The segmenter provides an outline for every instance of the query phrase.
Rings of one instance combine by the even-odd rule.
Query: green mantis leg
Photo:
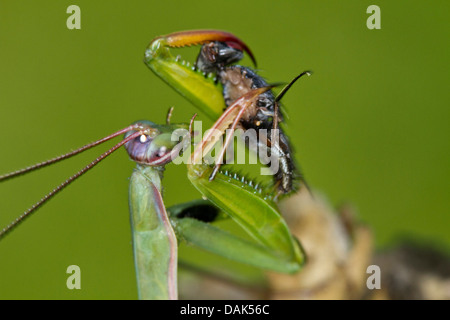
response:
[[[177,299],[177,239],[169,221],[161,195],[161,183],[162,167],[151,167],[138,165],[132,175],[130,183],[130,210],[136,273],[139,299]]]
[[[275,203],[266,191],[253,185],[253,183],[229,173],[217,171],[214,180],[210,178],[212,172],[216,172],[214,167],[204,164],[201,160],[204,154],[210,150],[220,138],[212,133],[204,136],[202,142],[198,144],[191,156],[188,166],[188,177],[193,185],[199,190],[201,194],[228,215],[255,240],[255,243],[248,242],[192,220],[179,221],[175,226],[185,239],[209,251],[224,255],[236,260],[264,268],[281,272],[290,273],[298,271],[304,263],[305,258],[299,243],[291,234]],[[230,123],[236,119],[236,114],[240,114],[264,89],[256,89],[236,101],[216,122],[212,127],[223,134]]]

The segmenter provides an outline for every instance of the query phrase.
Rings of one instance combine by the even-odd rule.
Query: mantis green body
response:
[[[148,251],[156,250],[160,253],[158,266],[150,266],[151,262],[144,268],[153,268],[151,272],[163,274],[163,282],[170,283],[170,274],[176,268],[173,264],[173,256],[176,251],[173,245],[173,231],[167,228],[166,217],[170,220],[178,239],[192,245],[227,258],[264,269],[285,273],[293,273],[299,271],[305,260],[304,254],[299,243],[290,233],[288,227],[270,194],[270,190],[255,187],[246,178],[221,171],[213,179],[209,179],[213,168],[201,162],[201,155],[218,141],[206,136],[197,146],[192,155],[190,164],[187,165],[189,180],[205,198],[222,211],[249,234],[254,241],[243,239],[229,232],[194,218],[181,218],[176,214],[180,209],[195,206],[198,202],[184,204],[173,210],[169,209],[169,215],[161,214],[163,205],[160,196],[150,188],[146,188],[146,195],[135,191],[141,189],[134,186],[146,184],[132,179],[130,190],[130,206],[133,218],[135,209],[143,205],[132,206],[133,200],[139,193],[137,204],[145,198],[152,199],[153,203],[147,207],[145,214],[164,218],[159,220],[158,227],[161,233],[152,238],[153,243],[149,246]],[[259,94],[255,92],[236,102],[234,110],[221,115],[225,107],[220,85],[216,84],[212,77],[206,77],[201,73],[194,70],[184,62],[177,61],[170,53],[165,37],[159,37],[150,44],[145,54],[145,62],[152,71],[214,120],[218,121],[212,126],[223,133],[239,111]],[[139,275],[144,274],[150,269],[140,270],[141,266],[137,262],[138,286],[148,288],[152,294],[165,294],[164,298],[170,297],[167,293],[169,289],[160,290],[159,284],[141,279]],[[144,178],[151,184],[160,185],[160,175],[152,173],[152,179]],[[135,254],[137,261],[141,253],[136,251],[136,240],[135,242]],[[138,168],[133,175],[141,175],[142,169]],[[161,241],[161,247],[155,248],[155,241]],[[156,298],[151,295],[147,296],[141,295],[141,298]],[[162,263],[164,271],[157,270]]]

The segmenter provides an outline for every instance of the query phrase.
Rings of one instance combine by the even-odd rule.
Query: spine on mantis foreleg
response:
[[[161,183],[162,167],[146,167],[138,165],[132,175],[130,183],[130,213],[135,264],[139,299],[177,299],[177,240],[169,220],[161,195]]]

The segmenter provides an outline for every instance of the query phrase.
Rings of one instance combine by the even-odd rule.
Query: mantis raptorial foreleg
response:
[[[213,139],[211,134],[205,136],[193,152],[190,164],[188,164],[188,176],[193,185],[209,200],[226,213],[251,236],[255,239],[260,247],[255,247],[255,255],[261,254],[261,247],[266,255],[261,259],[252,259],[254,265],[283,272],[293,272],[298,271],[304,261],[304,256],[298,242],[292,237],[286,224],[267,190],[256,188],[250,182],[240,179],[235,179],[233,174],[217,171],[209,166],[199,162],[199,157],[206,151],[210,150],[217,141],[217,136]],[[230,123],[235,123],[238,115],[260,94],[264,92],[267,89],[257,89],[247,94],[233,104],[215,123],[212,128],[224,133]],[[211,181],[210,177],[213,172],[217,172],[215,178]],[[236,257],[237,260],[242,260],[246,257]],[[226,141],[223,148],[226,148]]]
[[[236,64],[243,58],[245,52],[252,60],[256,67],[255,58],[247,45],[233,34],[218,30],[192,30],[175,32],[155,38],[147,48],[144,60],[148,67],[157,75],[214,121],[235,102],[241,97],[252,90],[269,86],[263,77],[250,68]],[[270,149],[269,159],[263,158],[263,163],[268,166],[273,178],[273,187],[277,197],[292,194],[302,185],[307,187],[307,184],[297,165],[288,137],[280,124],[283,120],[280,104],[280,100],[296,80],[305,75],[311,75],[310,71],[304,71],[294,78],[276,97],[272,91],[264,92],[245,112],[236,116],[230,129],[234,131],[237,127],[249,134],[247,144],[248,148],[260,156],[262,149]],[[194,65],[170,55],[173,49],[192,45],[201,45],[200,52]],[[215,170],[211,173],[210,180],[214,178],[222,163],[216,163]],[[222,161],[220,156],[217,161]],[[250,138],[253,134],[256,138]]]

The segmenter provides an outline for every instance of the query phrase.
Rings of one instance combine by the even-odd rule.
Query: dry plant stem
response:
[[[293,234],[300,240],[307,254],[307,262],[303,270],[294,275],[287,275],[271,273],[268,274],[271,289],[269,295],[270,299],[352,299],[360,297],[365,288],[366,268],[370,263],[372,255],[372,234],[366,227],[352,224],[349,230],[348,222],[335,213],[319,195],[315,195],[314,200],[306,188],[302,188],[300,192],[282,202],[280,206]]]

